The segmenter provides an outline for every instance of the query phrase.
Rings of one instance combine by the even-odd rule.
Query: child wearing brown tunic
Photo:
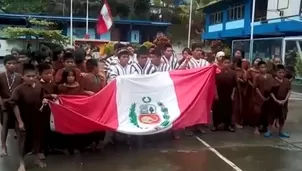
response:
[[[83,83],[84,92],[88,95],[92,95],[96,93],[102,89],[106,84],[105,85],[105,81],[99,74],[99,72],[98,61],[94,59],[90,59],[86,61],[86,66],[88,73],[87,72],[83,79],[84,80]]]
[[[233,104],[233,120],[235,124],[236,128],[240,129],[244,127],[242,126],[243,122],[243,115],[242,110],[243,106],[243,102],[246,89],[246,72],[245,70],[241,68],[242,60],[237,58],[234,58],[233,61],[233,67],[232,69],[236,72],[237,76],[237,80],[238,82],[235,93]]]
[[[212,131],[216,131],[219,125],[223,123],[225,127],[225,131],[226,130],[233,132],[235,131],[232,127],[232,104],[234,99],[235,91],[235,90],[237,86],[237,76],[235,71],[231,70],[230,65],[230,59],[227,57],[222,57],[223,68],[222,66],[221,71],[221,72],[216,75],[216,79],[217,95],[213,105],[213,122],[214,128],[213,126]]]
[[[39,81],[42,86],[44,94],[44,98],[49,99],[47,100],[52,100],[56,99],[57,95],[54,93],[57,93],[57,86],[53,81],[53,69],[51,65],[47,63],[43,63],[38,66],[39,75],[40,79]],[[40,156],[41,159],[45,159],[45,157],[44,153],[48,153],[49,148],[51,145],[51,138],[50,138],[52,133],[50,129],[50,116],[51,112],[49,106],[47,105],[42,108],[41,113],[42,111],[43,121],[44,131],[42,139],[42,146]]]
[[[64,70],[69,69],[73,69],[75,72],[76,73],[75,78],[78,83],[81,83],[82,79],[81,75],[81,71],[77,68],[76,69],[75,61],[74,57],[72,53],[65,53],[64,56],[64,68],[60,69],[56,72],[55,78],[55,82],[56,84],[60,84],[62,80],[62,75],[64,71]]]
[[[271,97],[272,98],[270,107],[271,111],[268,116],[269,125],[269,129],[268,130],[263,136],[268,137],[272,136],[272,126],[275,122],[279,122],[279,136],[283,138],[287,138],[291,137],[287,133],[283,131],[284,124],[287,116],[288,110],[288,100],[290,96],[291,92],[291,83],[286,77],[285,79],[286,70],[284,66],[282,65],[277,65],[276,68],[276,75],[273,80],[272,86]]]
[[[253,81],[255,76],[260,73],[258,66],[258,62],[262,60],[259,58],[255,58],[253,62],[253,67],[247,70],[246,74],[247,84],[246,90],[244,98],[245,99],[243,103],[243,111],[244,115],[243,117],[243,121],[245,125],[253,125],[253,114],[254,102],[253,97],[254,99],[254,88]]]
[[[9,107],[8,102],[12,92],[13,92],[16,87],[22,83],[22,79],[20,74],[16,73],[17,65],[17,59],[15,56],[11,55],[6,55],[8,56],[5,56],[3,61],[5,66],[6,71],[2,73],[0,73],[0,98],[2,102],[0,104],[0,119],[2,127],[1,132],[1,148],[0,157],[5,156],[7,156],[7,147],[6,142],[8,133],[8,129],[12,129],[15,128],[15,117],[13,111],[13,109]]]
[[[255,134],[259,134],[259,127],[262,125],[264,129],[265,130],[267,126],[267,115],[269,112],[269,102],[272,85],[272,76],[266,72],[266,64],[263,60],[258,63],[259,71],[260,69],[260,74],[256,75],[254,78],[255,93],[254,96],[253,121],[255,130],[254,131]]]
[[[61,77],[61,84],[58,85],[58,94],[73,95],[84,95],[83,87],[76,81],[76,69],[64,69],[64,70]]]
[[[43,118],[40,109],[42,105],[42,101],[44,96],[43,88],[36,79],[37,78],[37,74],[34,66],[29,64],[24,65],[23,77],[24,83],[16,87],[11,97],[9,102],[12,107],[13,105],[18,125],[17,131],[18,133],[18,141],[20,157],[20,165],[18,171],[26,171],[25,166],[24,159],[25,155],[29,152],[33,152],[36,156],[35,163],[40,167],[47,167],[41,160],[39,155],[41,147],[41,143],[43,135]]]

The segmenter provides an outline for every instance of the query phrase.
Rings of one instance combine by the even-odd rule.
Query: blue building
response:
[[[168,27],[172,23],[164,22],[145,21],[135,20],[115,20],[113,26],[110,31],[102,35],[98,35],[95,28],[97,20],[96,18],[89,18],[89,31],[90,39],[104,40],[109,41],[118,41],[136,43],[141,43],[149,40],[153,40],[155,35],[159,32],[165,32]],[[71,33],[70,28],[70,17],[60,16],[33,15],[29,14],[16,14],[0,13],[0,29],[10,26],[27,27],[27,19],[32,18],[45,20],[54,21],[58,24],[59,29],[63,30],[63,34],[69,37]],[[86,31],[86,18],[82,17],[73,17],[73,37],[80,39],[84,38]],[[0,33],[0,37],[4,37]]]
[[[204,7],[204,11],[206,19],[205,30],[204,34],[202,36],[203,39],[232,39],[245,38],[249,37],[251,30],[250,26],[252,15],[252,0],[217,0],[217,1],[208,5]],[[300,17],[301,11],[301,0],[256,0],[256,5],[254,29],[254,33],[255,37],[261,37],[290,36],[301,35],[302,31],[302,21]]]
[[[269,58],[276,55],[281,56],[285,54],[283,39],[285,37],[302,35],[301,3],[301,0],[256,0],[254,27],[254,36],[255,40],[254,45],[254,50],[255,56],[260,56],[265,58]],[[252,6],[253,0],[217,0],[204,6],[203,10],[205,14],[205,25],[204,32],[202,35],[202,39],[207,40],[214,40],[216,39],[225,40],[233,44],[232,48],[240,48],[246,50],[248,56],[249,50],[249,39],[251,32],[252,10]]]

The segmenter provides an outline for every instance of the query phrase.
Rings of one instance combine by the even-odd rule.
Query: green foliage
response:
[[[301,60],[302,57],[298,54],[300,53],[296,53],[296,60],[295,67],[294,65],[296,75],[301,77],[302,75],[302,58]]]
[[[109,44],[108,42],[105,46],[105,47],[104,51],[107,56],[111,56],[113,54],[114,48],[114,44],[116,43],[111,42]]]
[[[141,45],[144,46],[148,49],[150,49],[154,44],[152,42],[148,41],[145,42]]]
[[[136,103],[133,103],[131,106],[129,114],[130,122],[135,126],[139,128],[140,128],[138,124],[138,121],[135,109],[136,109]]]
[[[1,9],[6,12],[13,13],[41,13],[45,11],[47,7],[48,1],[49,0],[1,0]]]
[[[7,38],[12,39],[16,39],[25,36],[35,37],[37,39],[41,38],[45,40],[43,41],[48,41],[54,43],[65,45],[67,44],[69,40],[67,36],[62,35],[62,31],[60,30],[53,30],[48,27],[50,27],[55,25],[55,23],[42,20],[30,19],[29,21],[34,27],[27,28],[23,27],[8,27],[4,29],[3,28],[3,32],[6,37]]]

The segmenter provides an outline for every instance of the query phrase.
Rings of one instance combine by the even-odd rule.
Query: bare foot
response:
[[[254,133],[254,134],[259,135],[260,133],[258,128],[255,128]]]
[[[24,165],[20,165],[18,169],[18,171],[26,171],[25,165],[23,164]]]
[[[234,126],[238,129],[243,129],[243,126],[239,124],[237,124]]]
[[[8,155],[7,151],[7,147],[2,147],[0,153],[0,157],[4,157]]]
[[[41,168],[43,168],[47,167],[47,165],[39,159],[36,159],[34,163],[36,163],[34,164]],[[18,169],[18,171],[19,171],[19,170]]]
[[[45,153],[39,153],[38,155],[40,160],[45,160],[46,158],[44,154]]]

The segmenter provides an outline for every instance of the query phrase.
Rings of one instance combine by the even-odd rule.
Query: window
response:
[[[212,24],[217,24],[222,23],[222,11],[218,11],[220,12],[212,13],[210,16],[211,25]]]
[[[229,21],[243,19],[244,15],[244,5],[236,5],[228,9],[228,19]]]

